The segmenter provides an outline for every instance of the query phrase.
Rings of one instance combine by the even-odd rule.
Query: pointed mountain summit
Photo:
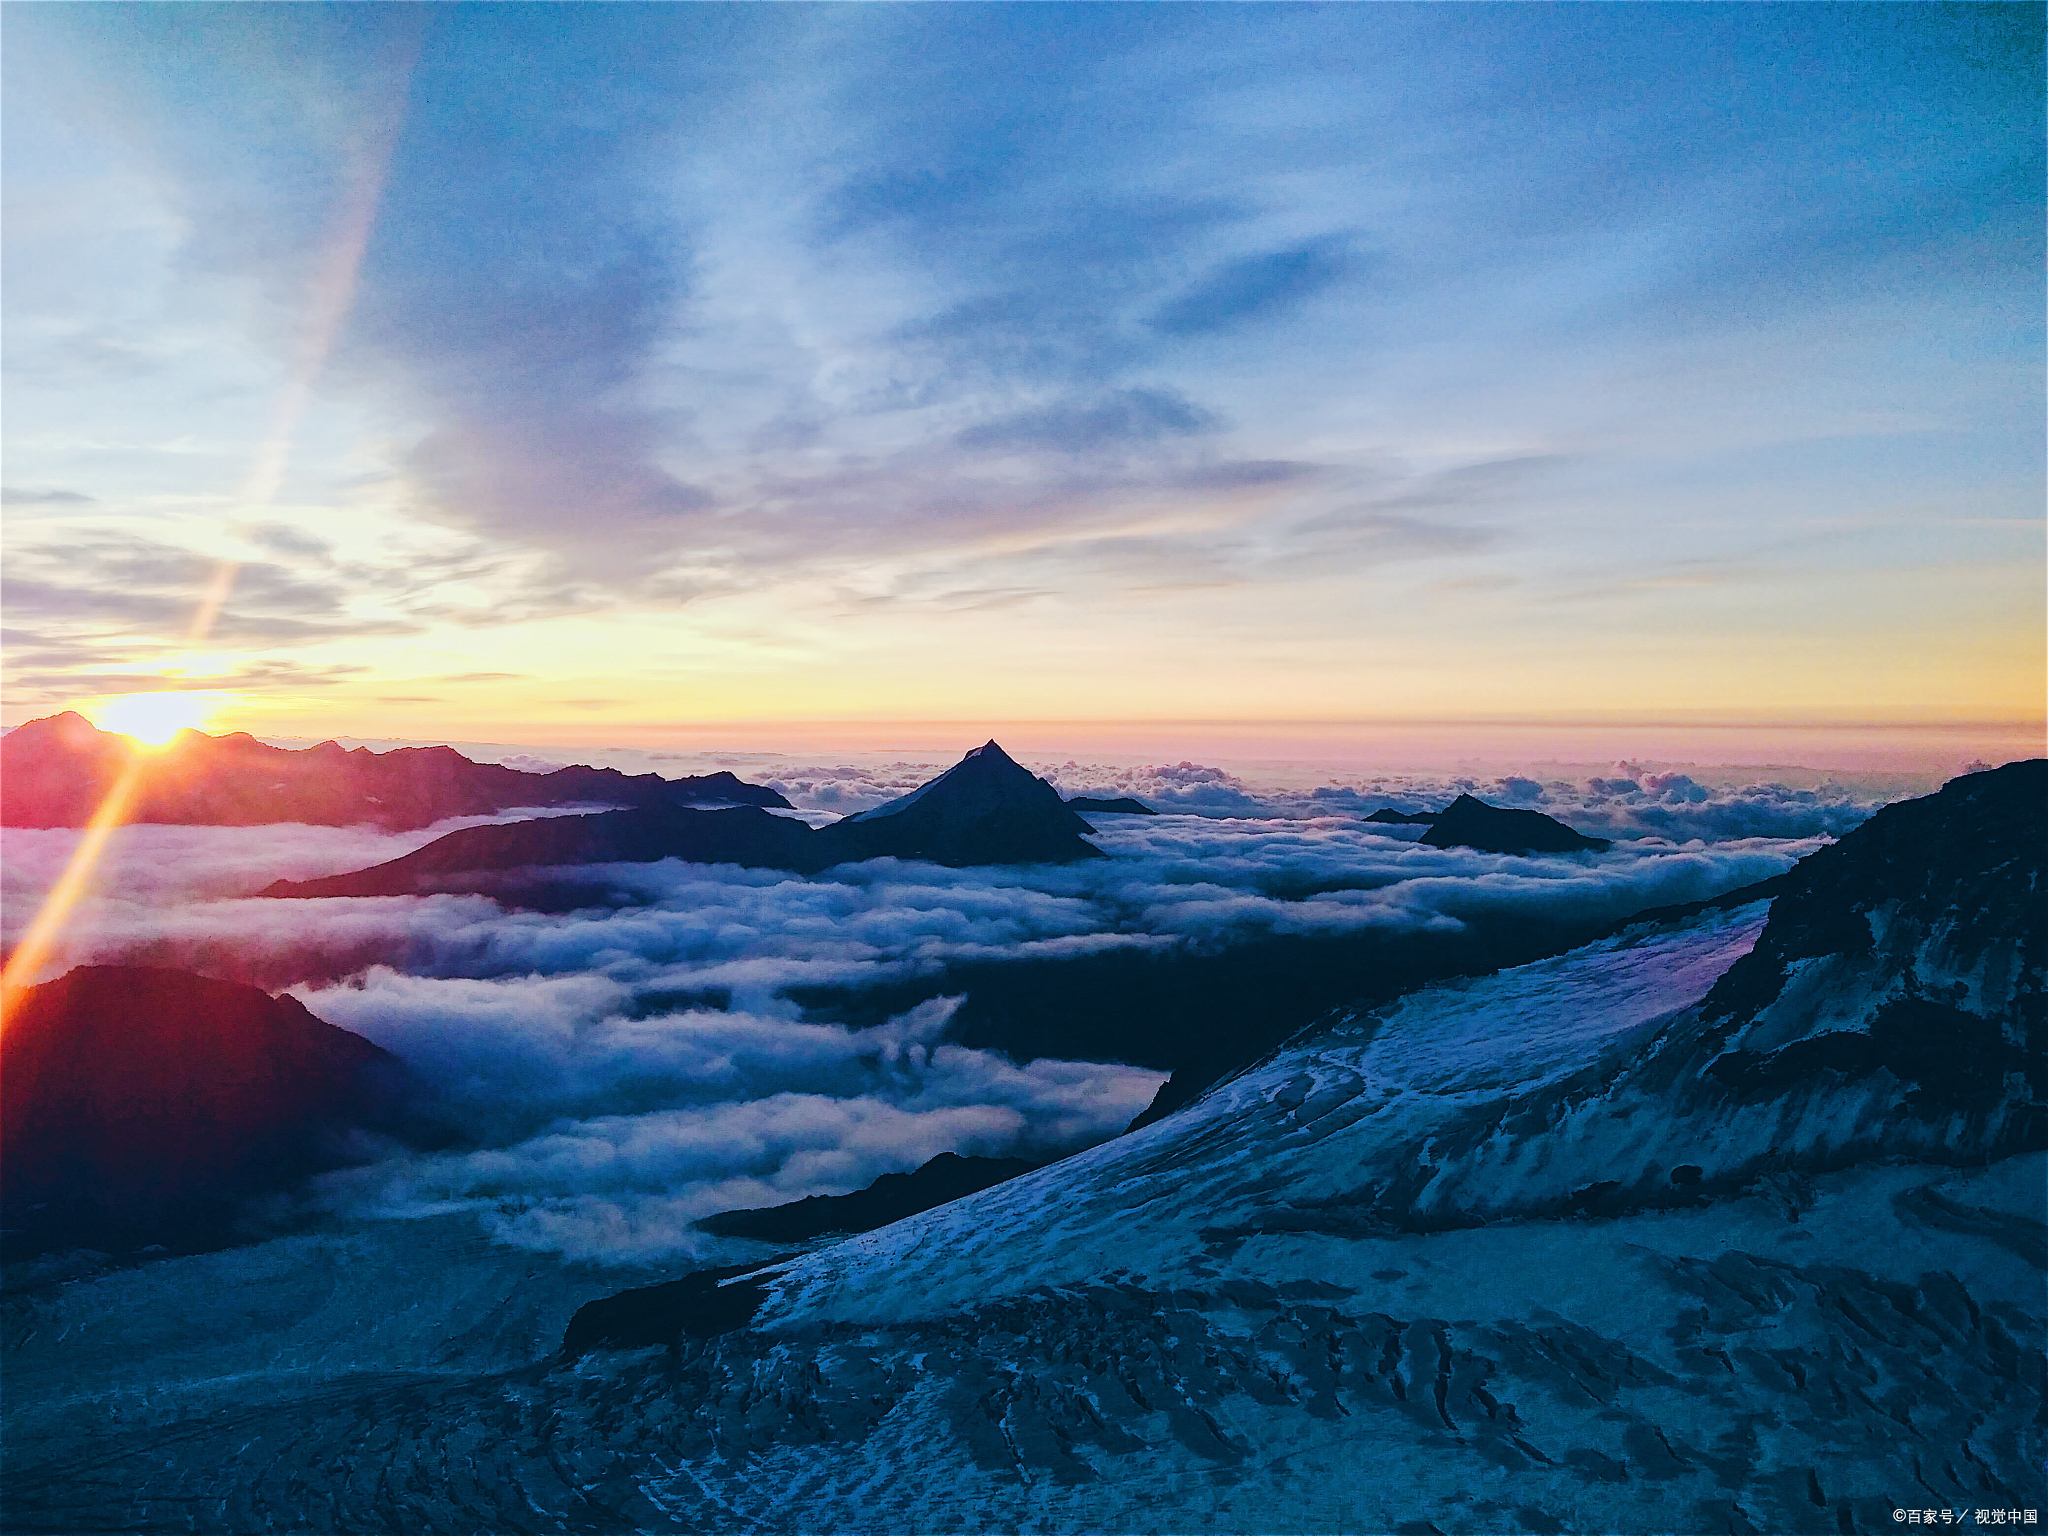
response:
[[[920,859],[951,866],[1044,862],[1068,862],[1105,856],[1082,838],[1095,830],[1065,803],[1051,785],[1018,764],[993,740],[967,754],[956,766],[911,793],[827,827],[820,834],[842,859],[856,860],[887,856]]]
[[[1607,840],[1586,836],[1551,817],[1535,811],[1496,807],[1463,793],[1437,817],[1419,842],[1437,848],[1464,847],[1505,854],[1554,853],[1607,850],[1612,844]]]
[[[576,866],[680,860],[817,873],[832,865],[880,857],[919,859],[953,866],[1072,861],[1106,856],[1081,836],[1094,830],[1043,780],[1031,775],[992,741],[934,780],[894,801],[816,831],[799,819],[777,817],[758,806],[689,807],[665,803],[588,815],[561,816],[457,830],[394,860],[364,870],[305,880],[275,882],[257,894],[274,897],[482,894],[512,905],[553,912],[608,902],[605,884],[569,874]]]

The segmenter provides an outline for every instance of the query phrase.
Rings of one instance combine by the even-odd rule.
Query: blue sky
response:
[[[12,5],[5,17],[7,719],[111,692],[211,689],[232,724],[403,735],[633,731],[699,719],[1646,718],[1928,720],[2036,717],[2041,701],[2042,14],[2037,6],[276,6]],[[203,637],[190,616],[223,570],[234,582]]]

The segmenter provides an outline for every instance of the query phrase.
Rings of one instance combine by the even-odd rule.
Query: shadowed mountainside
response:
[[[696,1223],[701,1229],[714,1235],[778,1243],[800,1242],[829,1233],[853,1233],[871,1230],[1033,1171],[1039,1165],[1023,1159],[966,1157],[943,1152],[912,1171],[882,1175],[863,1189],[839,1196],[814,1196],[779,1206],[723,1212]]]
[[[909,795],[820,829],[752,807],[707,810],[665,806],[459,830],[397,859],[360,871],[303,881],[278,881],[259,894],[286,897],[476,893],[543,911],[602,904],[607,890],[601,882],[566,872],[568,866],[652,862],[669,858],[816,873],[834,864],[879,857],[918,859],[951,865],[1070,861],[1105,856],[1079,834],[1093,830],[1062,803],[1051,786],[1016,763],[991,742]]]
[[[1461,846],[1494,853],[1515,854],[1603,851],[1612,846],[1608,840],[1587,836],[1538,811],[1494,807],[1469,795],[1461,795],[1431,820],[1430,829],[1419,839],[1425,845],[1442,848]]]
[[[239,1206],[256,1195],[282,1191],[314,1171],[351,1162],[350,1136],[361,1131],[431,1133],[416,1107],[419,1090],[400,1060],[370,1042],[318,1019],[293,998],[177,970],[87,965],[14,998],[0,1040],[0,1193],[12,1252],[66,1244],[121,1248],[153,1243],[186,1250],[223,1240]]]
[[[144,774],[130,822],[243,826],[281,822],[333,825],[371,824],[393,830],[418,828],[452,816],[492,814],[515,808],[572,805],[738,804],[787,808],[788,803],[776,790],[744,783],[726,771],[680,780],[581,765],[538,774],[470,760],[449,746],[402,748],[380,753],[330,742],[299,750],[271,747],[242,732],[215,737],[186,729],[161,751],[145,752],[129,738],[100,731],[77,713],[67,712],[21,725],[0,739],[0,825],[44,827],[85,826],[127,765],[141,752]]]

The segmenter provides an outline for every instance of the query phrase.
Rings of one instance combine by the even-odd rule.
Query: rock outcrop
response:
[[[1461,795],[1439,814],[1419,842],[1436,848],[1463,847],[1504,854],[1557,853],[1607,850],[1612,844],[1607,840],[1586,836],[1548,816],[1531,810],[1494,807],[1469,795]]]

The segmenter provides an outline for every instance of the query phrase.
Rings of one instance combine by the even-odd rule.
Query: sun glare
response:
[[[167,745],[183,728],[205,729],[235,696],[226,693],[201,691],[168,691],[111,696],[85,707],[83,711],[102,730],[130,736],[146,746],[158,748]]]

